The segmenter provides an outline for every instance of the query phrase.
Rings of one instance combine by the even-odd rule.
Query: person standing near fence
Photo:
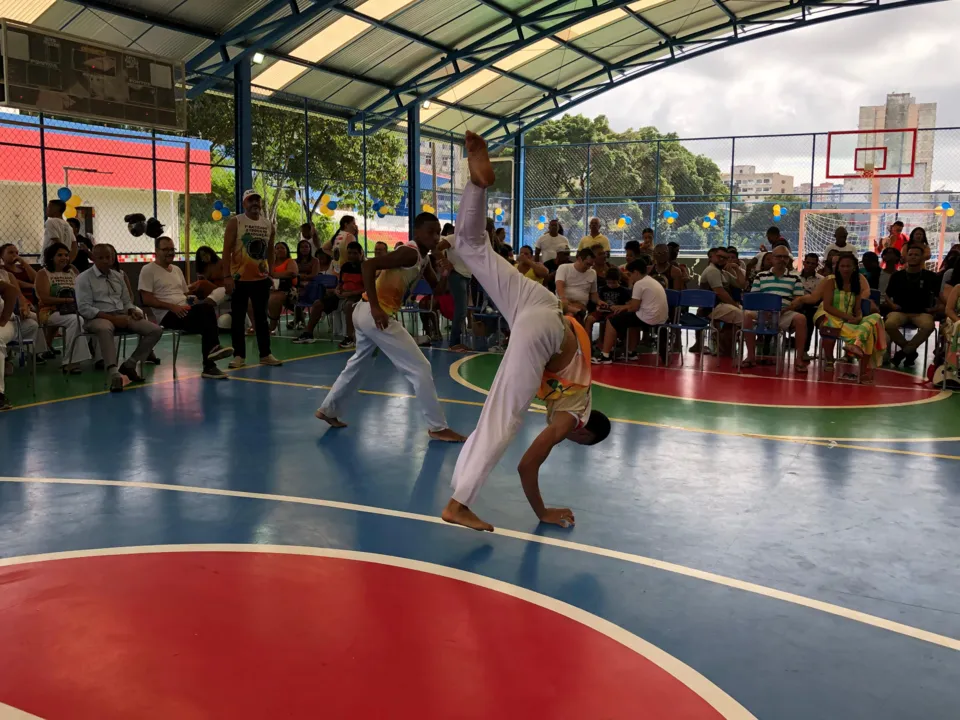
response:
[[[48,247],[56,242],[62,243],[69,248],[71,264],[78,254],[78,242],[70,225],[63,219],[63,215],[66,210],[66,203],[54,197],[48,202],[46,210],[46,220],[44,224],[44,230],[41,253]]]
[[[261,196],[254,190],[246,190],[243,195],[242,202],[244,213],[232,216],[228,221],[225,229],[223,262],[224,268],[224,287],[231,296],[231,329],[234,352],[234,358],[229,365],[232,370],[245,366],[246,345],[245,338],[245,320],[248,303],[252,304],[253,316],[261,365],[278,366],[283,364],[271,354],[267,307],[272,283],[270,277],[274,256],[275,229],[272,223],[261,214]]]

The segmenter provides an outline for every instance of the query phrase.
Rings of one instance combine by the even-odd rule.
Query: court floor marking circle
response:
[[[381,564],[457,580],[510,596],[564,616],[613,640],[648,660],[672,676],[705,701],[727,720],[756,720],[755,716],[703,675],[673,656],[612,622],[550,596],[479,574],[408,558],[350,550],[283,545],[213,544],[129,546],[68,551],[0,559],[0,568],[31,563],[95,557],[166,553],[212,552],[280,554],[331,558]]]
[[[782,435],[729,431],[623,418],[610,417],[611,422],[616,422],[656,428],[717,435],[801,443],[818,444],[831,447],[920,456],[954,460],[960,460],[960,456],[900,450],[889,448],[879,448],[835,445],[838,443],[916,443],[955,442],[960,441],[960,436],[947,437],[900,438],[832,437],[792,435]],[[471,382],[461,375],[460,370],[462,364],[489,352],[464,357],[450,365],[449,374],[452,380],[462,386],[484,396],[490,395],[488,390]],[[545,412],[542,407],[531,405],[530,412]],[[685,399],[669,396],[673,399],[680,400]],[[612,388],[619,391],[623,388]]]
[[[841,606],[750,582],[648,557],[548,536],[501,528],[497,528],[493,534],[522,541],[542,544],[622,561],[680,575],[804,607],[892,632],[960,652],[960,640]],[[454,531],[476,532],[462,527],[444,522],[440,517],[365,505],[323,499],[203,487],[129,481],[64,478],[0,477],[0,482],[10,483],[118,487],[191,493],[300,504],[433,523]],[[5,560],[0,559],[0,566],[16,561],[18,557]]]

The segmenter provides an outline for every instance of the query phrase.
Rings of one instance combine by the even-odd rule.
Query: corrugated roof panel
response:
[[[439,57],[434,51],[417,43],[409,43],[398,50],[384,51],[374,50],[367,53],[365,59],[361,60],[359,56],[357,64],[353,67],[352,72],[361,72],[365,75],[388,84],[396,85],[422,68],[426,67]],[[342,55],[329,64],[340,69],[351,69],[341,61],[346,58]],[[353,57],[352,51],[348,57]]]
[[[496,11],[488,7],[479,5],[473,0],[426,0],[410,7],[390,20],[394,24],[427,37],[435,42],[451,47],[460,47],[467,44],[468,40],[493,28],[502,16]]]
[[[381,89],[361,82],[350,82],[323,99],[327,102],[346,107],[355,108],[361,108],[366,106],[383,96],[385,92]]]
[[[255,14],[269,2],[269,0],[210,0],[187,2],[180,0],[162,0],[156,3],[149,0],[140,0],[139,6],[163,6],[146,8],[157,14],[166,15],[181,22],[208,28],[221,32],[246,18]],[[300,0],[300,7],[304,7],[304,0]],[[284,10],[289,15],[289,7]]]

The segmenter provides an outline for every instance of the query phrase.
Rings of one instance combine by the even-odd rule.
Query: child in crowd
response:
[[[605,281],[598,289],[599,298],[607,305],[602,305],[587,316],[585,327],[588,337],[593,338],[592,330],[595,323],[600,322],[599,334],[602,339],[605,328],[605,322],[610,316],[612,312],[611,307],[625,305],[631,296],[631,289],[621,284],[621,269],[611,266],[605,272]]]
[[[345,318],[346,330],[344,339],[339,345],[340,349],[355,348],[355,334],[352,316],[355,305],[361,300],[364,289],[361,265],[363,258],[363,249],[359,242],[353,241],[346,246],[346,262],[341,265],[339,281],[336,293],[341,300],[340,306]]]

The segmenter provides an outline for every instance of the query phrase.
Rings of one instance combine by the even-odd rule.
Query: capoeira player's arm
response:
[[[370,258],[362,262],[361,268],[364,286],[372,315],[378,328],[385,329],[389,322],[389,316],[380,306],[376,288],[377,271],[415,266],[419,260],[419,254],[417,250],[408,246],[404,246],[384,256]]]
[[[518,467],[524,492],[534,512],[541,522],[556,524],[566,527],[574,524],[575,520],[572,511],[567,508],[549,508],[544,505],[539,488],[539,470],[554,447],[565,439],[578,425],[578,419],[570,412],[556,412],[551,422],[538,436],[524,454]]]
[[[425,265],[423,276],[433,290],[435,295],[443,294],[446,290],[446,277],[438,277],[431,264],[429,262]]]

